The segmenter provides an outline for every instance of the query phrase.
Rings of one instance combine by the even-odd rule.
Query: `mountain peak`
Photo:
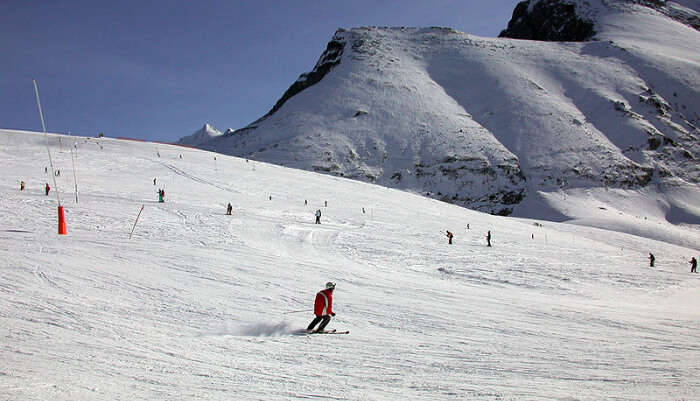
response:
[[[203,127],[191,135],[182,138],[175,143],[193,146],[200,146],[205,143],[212,139],[224,135],[211,125],[209,123],[205,123]]]

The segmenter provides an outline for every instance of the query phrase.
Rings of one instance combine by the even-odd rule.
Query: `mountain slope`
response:
[[[585,188],[649,189],[666,195],[669,184],[694,193],[698,191],[699,167],[700,54],[692,50],[700,46],[700,32],[652,8],[621,1],[600,1],[575,9],[594,24],[595,41],[570,43],[481,38],[444,28],[361,28],[337,31],[312,73],[302,75],[268,114],[245,128],[201,144],[204,149],[362,180],[411,191],[491,213],[529,215],[522,200],[544,200],[542,194]],[[646,27],[641,35],[637,26]]]

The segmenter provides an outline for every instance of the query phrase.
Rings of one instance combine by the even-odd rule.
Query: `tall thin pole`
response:
[[[77,142],[76,145],[76,154],[74,157],[73,149],[71,146],[71,157],[73,165],[74,184],[75,186],[75,199],[77,204],[78,202],[78,192],[77,181],[76,170],[77,150]]]
[[[42,109],[40,102],[40,99],[37,85],[36,80],[33,79],[33,83],[36,97],[42,125],[43,132],[45,133],[46,147],[48,155],[52,173],[55,191],[59,207],[61,205],[61,201],[58,188],[56,181],[56,177],[49,147],[48,136],[45,125]]]
[[[131,231],[129,238],[130,239],[131,239],[135,228],[141,214],[144,209],[144,205],[142,205]]]

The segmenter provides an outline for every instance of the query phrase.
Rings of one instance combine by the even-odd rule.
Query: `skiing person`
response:
[[[652,253],[649,253],[650,267],[654,267],[655,257]]]
[[[156,185],[157,177],[154,177],[153,182],[154,187]]]
[[[20,190],[22,190],[22,192],[25,188],[25,183],[26,182],[22,181],[20,183]]]
[[[163,203],[164,201],[165,191],[163,189],[159,189],[158,192],[159,197],[158,199],[159,203]]]
[[[691,265],[691,273],[697,273],[697,259],[694,257],[692,257],[690,261],[689,261]]]
[[[307,332],[322,332],[335,314],[332,310],[332,294],[336,285],[334,282],[327,282],[325,288],[326,289],[320,291],[316,294],[314,306],[314,313],[316,316],[312,321],[307,328]],[[314,327],[320,322],[318,329],[314,330]]]
[[[453,233],[448,230],[446,231],[446,235],[448,238],[448,244],[452,244],[453,234]]]
[[[50,191],[50,187],[48,183],[46,183],[45,188],[45,195],[48,196]]]
[[[230,202],[229,201],[227,208],[227,215],[232,215],[232,206]]]
[[[490,230],[489,230],[486,237],[487,241],[487,247],[491,247],[491,235]]]
[[[315,215],[316,219],[315,224],[321,224],[320,220],[321,216],[321,212],[320,209],[317,209],[316,213],[315,211]]]

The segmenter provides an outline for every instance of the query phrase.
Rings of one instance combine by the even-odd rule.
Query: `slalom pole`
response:
[[[48,135],[46,130],[45,123],[41,106],[37,83],[35,79],[33,79],[33,83],[39,112],[43,131],[45,135],[46,147],[48,155],[52,173],[55,191],[58,203],[58,218],[59,222],[58,227],[58,235],[66,235],[66,224],[65,220],[64,209],[61,202],[59,191],[56,180],[56,177],[49,147]]]
[[[144,209],[144,205],[142,205],[131,231],[129,238],[130,239],[131,239],[135,228],[140,216],[140,215]]]

